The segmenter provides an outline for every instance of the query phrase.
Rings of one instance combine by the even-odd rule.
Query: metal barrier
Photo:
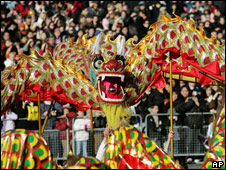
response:
[[[69,130],[68,128],[65,130],[59,130],[55,129],[49,130],[44,130],[42,137],[43,135],[43,137],[46,141],[53,156],[55,157],[57,163],[60,160],[66,160],[69,150]],[[66,119],[68,124],[69,122],[68,118],[64,116],[59,116],[61,117],[57,117],[57,120],[62,119]],[[27,120],[27,118],[20,118],[16,120],[18,121],[23,120]],[[1,121],[6,120],[12,120],[16,121],[13,119],[4,119]],[[38,134],[39,132],[39,130],[33,130],[36,131]],[[45,119],[45,117],[41,117],[41,119]],[[30,121],[31,123],[34,121]]]
[[[92,144],[91,129],[89,128],[87,128],[87,130],[89,133],[89,138],[87,142],[87,150],[88,156],[91,156],[96,155],[97,152],[102,141],[104,137],[103,131],[104,133],[105,128],[94,128],[94,140],[95,153],[92,152]],[[136,114],[132,114],[131,117],[132,117],[131,120],[132,122],[130,123],[134,124],[134,126],[140,130],[141,130],[142,119],[140,115]],[[73,153],[76,154],[76,142],[75,135],[76,131],[72,129],[72,147]],[[86,116],[78,116],[72,121],[74,125],[74,122],[76,118],[81,118],[85,119],[88,117]]]
[[[69,138],[69,128],[68,128],[64,130],[59,130],[55,129],[51,130],[44,130],[43,135],[42,135],[46,141],[51,151],[51,152],[55,158],[57,162],[60,160],[66,160],[70,149]],[[68,118],[64,116],[59,116],[61,117],[57,117],[57,120],[62,119],[66,119],[68,125],[69,123],[69,122]]]
[[[99,146],[100,146],[101,143],[104,137],[103,132],[105,128],[94,128],[94,134],[95,152],[94,154],[92,148],[92,144],[93,140],[92,142],[91,132],[91,128],[87,128],[86,130],[89,134],[89,137],[87,143],[87,152],[88,156],[92,156],[96,154]],[[72,128],[73,129],[69,132],[72,132],[72,150],[75,155],[76,153],[76,142],[75,133],[79,131],[80,130],[76,131]],[[78,116],[72,120],[72,127],[73,127],[75,120],[76,119],[80,118],[81,119],[85,119],[88,117],[86,116]],[[79,149],[81,149],[80,151],[80,155],[82,155],[82,147]]]
[[[187,126],[175,126],[174,124],[173,129],[175,134],[174,139],[174,156],[204,156],[206,149],[204,146],[203,141],[204,143],[204,137],[202,136],[206,136],[208,127],[208,125],[202,125],[204,126],[200,129],[192,129]],[[148,126],[148,119],[152,116],[156,116],[156,114],[147,114],[145,118],[145,128],[144,133],[154,141],[158,144],[157,145],[163,148],[168,136],[169,131],[169,127],[165,127],[165,129],[161,129],[159,128],[156,132],[154,131],[148,130],[148,127],[152,125],[150,123]],[[204,115],[202,116],[209,115],[213,115],[214,117],[214,114],[208,113],[188,113],[185,115]],[[157,117],[164,116],[169,116],[169,114],[159,114],[158,112]],[[160,131],[162,132],[165,130],[166,133],[160,133]],[[180,115],[176,113],[174,116]],[[170,149],[169,147],[169,151],[170,153]]]
[[[200,141],[201,135],[205,136],[209,125],[204,125],[202,129],[192,129],[186,126],[174,126],[174,132],[178,134],[177,137],[175,133],[174,142],[174,156],[204,156],[206,149],[204,146],[203,141]],[[72,133],[72,150],[75,155],[76,153],[76,144],[75,135],[76,131],[67,129],[63,131],[53,129],[55,130],[44,130],[43,136],[47,142],[53,155],[56,159],[56,161],[61,160],[66,160],[68,153],[70,149],[70,145],[69,132]],[[149,137],[156,142],[159,146],[163,148],[169,132],[169,127],[165,127],[166,132],[168,133],[164,136],[157,132],[151,133],[147,131],[148,127],[147,120],[151,116],[155,114],[150,114],[145,116],[145,122],[142,122],[141,116],[137,114],[133,114],[131,120],[136,123],[134,125],[141,131],[142,131]],[[92,145],[91,128],[86,128],[89,133],[89,138],[87,142],[87,150],[88,156],[94,156],[97,152],[100,145],[104,137],[103,133],[106,128],[94,128],[95,152],[96,153],[92,153]],[[199,114],[207,115],[211,115],[215,116],[214,114],[208,113],[188,113],[185,115],[201,115]],[[57,119],[61,119],[66,118],[67,122],[69,122],[67,117],[57,117]],[[169,114],[156,114],[159,116],[169,116]],[[64,155],[67,156],[63,156],[64,151],[62,145],[65,145],[66,151]],[[28,120],[25,118],[21,118],[17,120]],[[64,133],[66,136],[65,141],[63,138]],[[75,119],[73,119],[72,124],[72,128],[74,123]],[[86,115],[81,117],[86,118]],[[3,119],[6,120],[12,120],[10,119]],[[178,113],[173,115],[179,115]],[[79,116],[76,117],[79,118]],[[38,132],[38,130],[35,131]],[[170,147],[169,150],[170,152]]]
[[[42,135],[43,137],[46,141],[53,156],[56,160],[57,164],[59,160],[66,160],[69,152],[69,130],[68,128],[65,130],[60,130],[56,129],[48,130],[45,129]],[[68,125],[69,121],[68,118],[64,116],[59,116],[61,117],[57,117],[57,120],[62,119],[66,119]],[[38,133],[40,132],[38,130],[34,130]],[[41,117],[41,119],[46,119],[43,117]],[[66,134],[66,139],[64,139],[65,137]]]

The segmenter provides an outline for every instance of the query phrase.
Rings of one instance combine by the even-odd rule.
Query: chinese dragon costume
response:
[[[97,36],[87,39],[86,35],[76,41],[73,38],[66,42],[62,42],[55,47],[53,54],[48,51],[42,56],[35,50],[31,48],[31,55],[27,56],[23,55],[21,57],[20,63],[15,66],[6,68],[1,74],[1,113],[3,114],[13,104],[19,99],[28,100],[37,100],[37,93],[41,93],[41,100],[56,100],[62,103],[72,103],[79,110],[96,109],[100,109],[106,114],[108,126],[114,130],[114,134],[109,140],[103,161],[109,168],[182,168],[176,162],[150,139],[145,135],[130,125],[119,125],[120,119],[125,116],[129,115],[128,107],[138,102],[145,90],[152,86],[162,89],[165,85],[165,77],[169,78],[169,61],[171,58],[173,67],[172,71],[174,79],[196,82],[204,85],[209,84],[216,84],[224,87],[225,79],[225,46],[223,41],[220,46],[214,36],[207,38],[204,31],[196,29],[195,23],[191,18],[188,23],[178,17],[170,18],[163,16],[161,21],[155,23],[150,27],[151,31],[138,43],[134,44],[132,38],[126,41],[124,36],[119,35],[115,40],[111,40],[111,35],[105,35],[103,31]],[[95,166],[92,162],[98,162],[98,167],[102,167],[102,164],[93,158],[85,158],[78,162],[77,167],[88,166]],[[10,137],[13,142],[14,137],[11,133],[7,133],[2,139],[3,141]],[[13,151],[7,148],[3,154],[9,154]],[[220,121],[224,124],[224,119]],[[222,147],[224,150],[224,141]]]

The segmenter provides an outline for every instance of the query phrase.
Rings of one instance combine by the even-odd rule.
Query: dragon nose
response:
[[[119,69],[123,69],[124,67],[116,60],[113,59],[107,62],[108,63],[103,64],[103,69],[106,71],[118,71]]]

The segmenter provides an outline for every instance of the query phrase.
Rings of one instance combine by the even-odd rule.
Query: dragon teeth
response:
[[[124,82],[124,78],[126,77],[122,76],[121,77],[121,82]]]
[[[117,72],[121,72],[122,70],[122,68],[121,68],[117,70]]]
[[[107,69],[105,70],[110,72],[110,69],[109,68],[105,68]]]
[[[101,80],[103,81],[105,79],[105,75],[101,75]]]

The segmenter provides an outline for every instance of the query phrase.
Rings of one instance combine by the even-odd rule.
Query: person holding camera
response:
[[[201,96],[196,93],[191,93],[189,88],[187,85],[183,85],[180,90],[178,102],[176,106],[175,107],[176,112],[180,114],[178,117],[179,120],[181,125],[190,127],[188,128],[185,134],[183,131],[179,131],[181,138],[187,140],[181,141],[182,142],[178,145],[181,145],[180,149],[183,149],[179,152],[182,153],[186,152],[190,153],[193,153],[200,152],[197,143],[199,143],[198,139],[198,135],[201,131],[203,124],[203,115],[201,114],[200,113],[209,111],[208,110],[208,108],[205,103]],[[197,114],[191,115],[193,113],[199,113],[197,116]],[[186,148],[190,150],[185,150]],[[191,94],[193,95],[191,97],[190,93]],[[189,113],[189,115],[185,114]],[[192,160],[191,158],[188,160]]]
[[[38,130],[38,120],[29,120],[29,118],[34,118],[34,116],[32,115],[35,111],[34,107],[38,107],[37,102],[33,102],[26,100],[24,101],[20,100],[12,107],[12,111],[16,113],[17,114],[19,119],[15,121],[15,127],[18,129]],[[29,116],[29,112],[30,110],[30,114]],[[23,118],[27,118],[26,120]],[[24,120],[21,120],[22,119]]]

